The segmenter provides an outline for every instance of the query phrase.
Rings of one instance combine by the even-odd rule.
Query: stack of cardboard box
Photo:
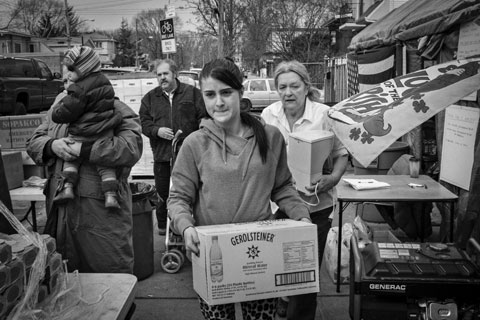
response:
[[[156,87],[158,83],[155,77],[147,76],[144,78],[123,78],[109,79],[114,88],[116,96],[122,101],[126,103],[134,112],[138,114],[143,96]],[[142,135],[143,141],[143,151],[142,156],[135,166],[131,169],[131,177],[146,176],[153,176],[153,156],[149,140],[145,135]]]
[[[33,176],[38,176],[45,179],[45,168],[36,165],[26,152],[26,142],[32,135],[39,125],[45,121],[45,114],[30,114],[19,116],[6,116],[0,117],[0,147],[2,155],[5,173],[7,178],[8,188],[11,190],[22,186],[23,180]]]
[[[44,242],[47,249],[46,265],[43,276],[39,283],[30,283],[33,265],[39,253],[39,248],[34,245],[25,237],[19,234],[6,236],[0,240],[0,320],[4,320],[23,296],[25,288],[29,286],[38,286],[38,292],[37,303],[40,304],[54,291],[59,276],[62,270],[62,256],[56,251],[56,244],[54,239],[47,235],[40,236]]]

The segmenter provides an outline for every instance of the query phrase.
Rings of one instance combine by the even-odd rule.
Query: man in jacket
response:
[[[171,171],[175,156],[184,138],[194,131],[198,129],[201,118],[207,116],[201,92],[198,88],[181,82],[177,78],[178,70],[175,61],[168,59],[164,59],[155,62],[155,70],[159,86],[147,93],[142,99],[139,113],[141,121],[143,134],[149,138],[153,153],[155,186],[161,200],[156,208],[159,235],[165,235],[167,215],[166,202],[169,192]]]

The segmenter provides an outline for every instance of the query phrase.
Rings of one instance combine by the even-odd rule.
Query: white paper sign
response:
[[[457,59],[464,59],[476,55],[480,54],[480,25],[474,22],[467,22],[469,23],[462,24],[459,33],[459,37],[457,55]]]
[[[162,40],[161,42],[162,48],[162,52],[165,53],[175,53],[176,51],[176,43],[175,39],[170,39],[166,40]]]
[[[470,187],[470,183],[474,157],[475,140],[480,114],[480,109],[476,108],[454,105],[446,108],[441,162],[440,179],[449,183],[457,186],[468,191]]]
[[[462,24],[459,33],[459,37],[457,55],[457,59],[465,59],[465,58],[480,54],[480,25],[479,25],[473,21],[466,23]],[[462,98],[462,100],[473,101],[477,101],[477,92],[475,91],[469,95]]]
[[[167,9],[165,15],[167,19],[170,18],[176,17],[175,16],[175,6],[173,5],[167,5]]]

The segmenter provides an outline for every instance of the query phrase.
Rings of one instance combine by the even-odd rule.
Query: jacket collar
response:
[[[175,79],[177,86],[175,90],[174,91],[175,94],[180,94],[185,90],[186,84],[185,84],[181,82],[177,79]],[[157,86],[156,95],[159,96],[166,94],[166,92],[159,86]]]
[[[314,118],[313,106],[313,102],[308,98],[306,98],[304,114],[297,120],[298,123],[302,123],[305,121],[313,122]],[[272,110],[271,110],[273,115],[279,119],[285,119],[286,122],[286,116],[281,101],[277,101],[273,106]]]

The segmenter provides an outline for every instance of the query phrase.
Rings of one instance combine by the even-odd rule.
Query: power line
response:
[[[112,5],[114,4],[116,8],[114,9],[118,11],[118,6],[132,5],[134,6],[139,3],[146,2],[151,2],[151,0],[139,0],[134,3],[131,3],[133,2],[129,0],[123,3],[119,3],[116,1],[102,2],[101,4],[85,6],[79,5],[74,7],[75,10],[81,10],[82,8],[89,9],[112,9]]]

